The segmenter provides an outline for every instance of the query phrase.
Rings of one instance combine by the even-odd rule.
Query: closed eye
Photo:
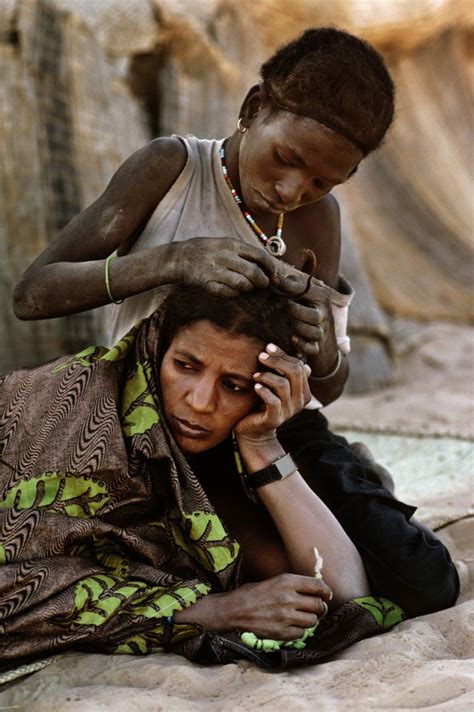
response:
[[[282,165],[289,166],[294,166],[294,163],[286,158],[275,149],[274,152],[274,156],[277,161],[278,162]]]
[[[299,165],[296,161],[289,159],[284,156],[276,149],[274,151],[274,156],[278,163],[284,166],[291,167],[299,167]],[[328,185],[323,181],[319,179],[314,179],[313,184],[317,189],[326,192],[330,192],[335,185]]]

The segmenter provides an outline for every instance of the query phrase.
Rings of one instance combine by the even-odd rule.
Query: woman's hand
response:
[[[251,632],[260,637],[283,640],[291,640],[301,637],[305,629],[315,625],[319,618],[327,612],[327,606],[332,597],[331,589],[322,581],[312,577],[293,574],[282,574],[273,578],[256,583],[249,583],[223,594],[212,594],[201,599],[191,607],[174,615],[177,622],[199,623],[207,630],[229,630],[238,629]]]
[[[178,273],[178,277],[176,281],[203,286],[212,293],[222,296],[235,296],[243,292],[247,292],[257,288],[267,288],[271,282],[275,282],[276,278],[277,261],[264,249],[233,238],[216,238],[196,237],[177,244],[178,248],[176,257]]]
[[[293,298],[290,308],[295,324],[295,330],[292,336],[293,342],[299,351],[307,356],[313,377],[310,381],[311,392],[323,405],[327,405],[339,397],[342,392],[348,376],[348,365],[344,358],[340,362],[333,314],[327,288],[320,280],[293,269],[279,265],[279,290],[285,292]],[[333,373],[339,362],[340,366],[329,380],[323,380]]]
[[[304,273],[294,270],[290,275],[280,278],[278,288],[293,298],[290,304],[290,310],[295,322],[295,327],[292,341],[300,352],[308,356],[316,356],[328,341],[335,343],[334,321],[330,301],[327,290],[321,281]]]
[[[260,447],[264,442],[276,441],[276,431],[279,426],[301,411],[311,398],[308,380],[310,368],[299,359],[290,356],[273,344],[268,344],[264,352],[259,353],[259,360],[269,371],[254,373],[255,389],[262,401],[262,408],[249,414],[236,425],[234,429],[243,457],[247,447]]]
[[[294,320],[294,332],[292,336],[292,340],[296,348],[303,354],[309,356],[313,356],[319,354],[325,339],[334,335],[335,340],[334,321],[330,304],[328,297],[324,302],[311,304],[303,300],[304,298],[298,302],[290,301],[290,312]]]

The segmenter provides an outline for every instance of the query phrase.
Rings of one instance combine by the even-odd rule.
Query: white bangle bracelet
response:
[[[335,367],[332,372],[322,377],[312,376],[310,377],[313,379],[317,381],[323,381],[328,380],[335,376],[336,374],[339,370],[341,366],[342,362],[342,354],[340,350],[338,350],[337,355],[337,362]]]

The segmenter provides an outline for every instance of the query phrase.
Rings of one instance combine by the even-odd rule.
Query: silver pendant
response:
[[[282,238],[277,236],[273,236],[268,239],[266,244],[266,248],[272,256],[280,257],[284,255],[286,251],[286,245]]]

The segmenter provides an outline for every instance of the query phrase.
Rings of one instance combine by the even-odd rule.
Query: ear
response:
[[[252,86],[248,92],[242,104],[239,114],[243,125],[248,128],[251,124],[259,112],[271,102],[263,83],[260,83]]]

